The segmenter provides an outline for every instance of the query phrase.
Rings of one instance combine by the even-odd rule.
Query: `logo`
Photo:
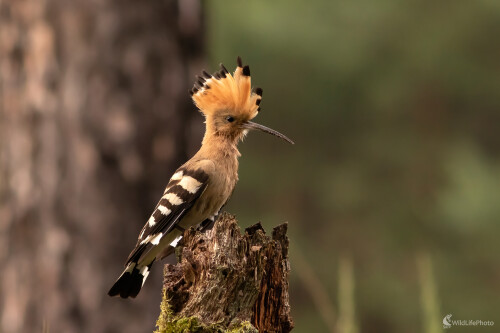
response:
[[[452,315],[450,314],[446,315],[443,319],[443,328],[448,329],[446,328],[451,328],[451,324],[452,325],[450,320],[451,320]]]
[[[453,326],[494,326],[494,321],[484,320],[451,320],[452,314],[448,314],[442,320],[444,329],[448,329],[452,327]]]

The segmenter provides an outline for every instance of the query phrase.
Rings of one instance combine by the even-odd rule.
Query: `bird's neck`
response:
[[[239,141],[222,135],[212,134],[206,134],[202,142],[202,146],[200,149],[200,153],[204,156],[210,159],[234,159],[237,163],[237,158],[241,155],[237,148],[237,142]]]
[[[237,142],[220,136],[215,136],[213,137],[206,137],[203,142],[202,145],[195,158],[200,159],[207,159],[213,162],[220,173],[228,177],[223,180],[229,188],[233,189],[238,179],[238,170],[239,166],[238,157],[241,155],[237,148]]]

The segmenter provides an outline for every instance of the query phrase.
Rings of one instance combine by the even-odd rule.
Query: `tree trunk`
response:
[[[175,265],[166,264],[164,270],[164,293],[161,313],[157,323],[157,332],[276,332],[290,332],[293,327],[290,311],[288,292],[288,276],[290,268],[288,258],[287,224],[283,224],[273,229],[272,237],[267,237],[260,223],[246,229],[242,236],[234,216],[224,213],[217,221],[212,231],[202,234],[191,229],[186,231],[180,245],[176,250],[180,262]]]
[[[194,109],[187,92],[202,63],[202,25],[200,4],[197,0],[166,1],[13,0],[0,2],[0,267],[0,332],[39,332],[44,324],[50,332],[141,332],[154,329],[144,324],[153,322],[158,313],[160,274],[153,272],[140,296],[131,302],[108,298],[106,292],[121,272],[128,253],[135,244],[137,235],[176,167],[186,160],[187,151],[195,149],[201,139],[202,120]],[[199,127],[190,126],[194,118]]]

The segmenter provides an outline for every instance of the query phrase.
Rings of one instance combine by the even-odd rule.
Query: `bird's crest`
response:
[[[240,56],[237,60],[238,65],[233,75],[230,74],[223,64],[220,64],[221,70],[211,75],[203,70],[203,76],[197,76],[198,80],[190,92],[195,103],[199,109],[206,117],[217,114],[217,112],[230,110],[237,115],[242,116],[248,120],[254,118],[258,113],[260,109],[259,105],[262,97],[262,88],[251,89],[251,82],[249,66],[243,66]]]

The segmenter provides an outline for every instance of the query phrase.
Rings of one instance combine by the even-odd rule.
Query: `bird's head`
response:
[[[190,92],[194,102],[206,119],[206,131],[204,142],[215,137],[231,140],[235,143],[242,139],[249,130],[259,130],[276,136],[288,142],[293,144],[293,141],[277,131],[251,121],[257,115],[260,110],[260,104],[262,97],[262,88],[251,89],[251,85],[250,70],[248,66],[243,66],[239,56],[237,61],[238,65],[233,75],[230,74],[225,67],[221,64],[221,70],[212,75],[204,71],[202,76],[198,76],[198,80]]]

